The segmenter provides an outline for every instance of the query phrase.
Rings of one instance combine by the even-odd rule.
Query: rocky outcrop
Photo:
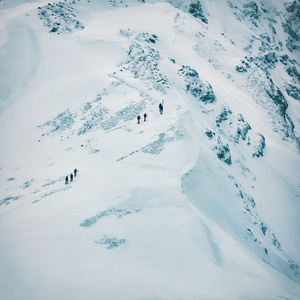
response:
[[[300,48],[300,2],[296,0],[292,2],[286,2],[285,4],[285,8],[288,13],[288,16],[285,23],[282,24],[284,30],[288,35],[288,37],[286,41],[286,45],[288,49],[292,52],[295,50],[299,50]]]
[[[182,76],[184,79],[186,86],[186,91],[192,95],[200,101],[206,103],[211,103],[215,101],[216,97],[211,86],[208,82],[204,81],[201,80],[197,71],[193,69],[189,66],[183,66],[181,67],[183,68],[179,69],[178,74]]]
[[[42,7],[38,7],[38,14],[40,18],[43,22],[45,27],[50,28],[50,33],[55,33],[59,34],[64,33],[71,33],[73,30],[84,29],[83,25],[77,18],[76,13],[74,9],[71,5],[64,2],[59,2],[51,4],[49,2],[47,5]]]

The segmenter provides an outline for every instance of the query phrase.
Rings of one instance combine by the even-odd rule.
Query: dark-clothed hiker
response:
[[[65,179],[65,184],[68,184],[68,176],[66,176]]]
[[[78,171],[76,167],[74,170],[74,175],[76,178],[77,174]]]
[[[139,114],[137,117],[138,123],[139,125],[140,123],[141,118]]]
[[[73,179],[73,173],[71,173],[70,176],[70,180],[72,183]]]
[[[147,117],[148,117],[146,113],[144,113],[144,122],[146,122]]]
[[[159,110],[160,114],[163,114],[163,106],[160,102],[159,106]]]

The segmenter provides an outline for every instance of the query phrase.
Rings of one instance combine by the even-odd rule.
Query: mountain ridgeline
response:
[[[270,114],[274,130],[280,132],[283,138],[294,142],[299,149],[299,134],[295,130],[295,123],[299,123],[291,117],[288,112],[289,102],[300,101],[300,78],[298,58],[300,47],[300,24],[299,20],[300,4],[297,0],[291,2],[287,2],[280,6],[276,6],[276,4],[251,1],[244,4],[227,1],[227,5],[238,22],[246,24],[250,27],[248,45],[244,45],[243,51],[245,55],[235,67],[236,73],[232,74],[223,74],[233,78],[242,75],[244,79],[244,84],[255,101]],[[100,2],[95,0],[83,1],[75,1],[69,2],[48,3],[45,7],[38,7],[38,14],[41,20],[51,33],[62,34],[71,33],[75,30],[83,30],[84,26],[76,9],[76,5],[90,5]],[[177,8],[200,20],[207,28],[211,25],[209,21],[210,15],[203,7],[200,1],[179,1],[173,0],[169,2]],[[197,83],[198,72],[188,65],[190,72],[185,73],[186,78],[191,77],[193,81],[186,79],[186,90],[202,101],[212,102],[215,98],[211,85],[208,92]],[[113,7],[125,7],[142,4],[159,2],[163,1],[115,1],[103,1],[102,5],[105,6],[104,2]],[[157,36],[145,38],[148,34],[144,33],[144,39],[149,45],[148,50],[153,51],[153,61],[160,57],[158,53],[150,46],[156,42]],[[156,89],[162,91],[161,86],[167,78],[153,78],[152,83],[156,85]],[[273,75],[276,69],[282,69],[284,80],[278,81]],[[231,40],[230,31],[221,34],[234,45],[240,46],[239,42]],[[155,71],[158,65],[148,66],[151,71]],[[139,35],[136,40],[136,47],[141,47],[137,42],[143,36]],[[178,71],[182,72],[187,66],[182,66]],[[139,76],[144,79],[144,74]],[[133,67],[132,73],[136,72]],[[200,46],[196,43],[195,47]],[[213,67],[218,68],[217,64]]]

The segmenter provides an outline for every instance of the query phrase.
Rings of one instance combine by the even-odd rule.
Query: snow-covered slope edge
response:
[[[119,299],[180,298],[245,299],[253,297],[260,299],[284,297],[293,299],[299,295],[299,222],[298,179],[299,156],[296,148],[297,124],[297,103],[288,95],[278,99],[277,85],[283,90],[284,82],[276,83],[276,74],[287,65],[279,60],[276,68],[263,66],[255,59],[244,60],[249,33],[241,34],[236,24],[247,24],[242,15],[228,23],[216,22],[219,11],[204,1],[202,7],[207,21],[196,19],[169,4],[114,1],[98,3],[92,2],[59,3],[70,23],[53,30],[54,26],[43,27],[43,11],[56,10],[58,5],[39,2],[6,11],[2,18],[9,43],[3,42],[3,49],[10,49],[0,57],[10,67],[18,51],[13,33],[19,28],[15,20],[22,24],[24,40],[22,50],[29,55],[36,49],[27,66],[25,60],[17,65],[24,76],[16,79],[11,72],[10,82],[14,95],[22,95],[19,100],[3,111],[0,119],[3,144],[1,151],[1,221],[3,281],[1,288],[6,295],[21,299],[64,297]],[[64,185],[63,178],[77,166],[80,174],[71,185]],[[148,121],[136,125],[136,115],[148,113]],[[237,6],[227,4],[221,7],[238,16]],[[297,70],[297,60],[287,59],[288,68]],[[164,100],[164,115],[158,115],[158,103]],[[261,48],[262,39],[251,42],[252,49]],[[286,109],[284,101],[291,101]]]

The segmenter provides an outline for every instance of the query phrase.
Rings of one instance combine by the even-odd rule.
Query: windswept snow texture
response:
[[[300,155],[300,86],[299,1],[201,0],[72,0],[47,2],[42,0],[0,0],[0,298],[17,300],[90,299],[136,300],[149,299],[218,299],[239,300],[300,299]]]

